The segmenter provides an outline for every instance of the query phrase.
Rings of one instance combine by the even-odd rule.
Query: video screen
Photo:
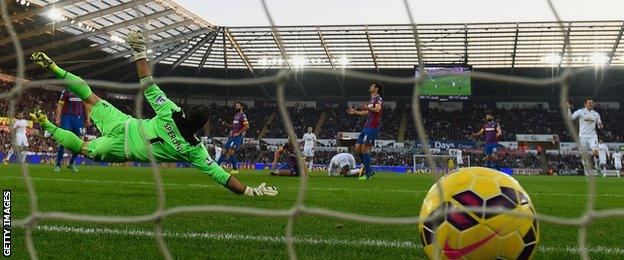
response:
[[[467,100],[471,95],[471,79],[468,74],[471,70],[471,66],[463,65],[456,66],[452,65],[447,65],[443,66],[427,66],[423,69],[426,71],[427,76],[421,87],[420,92],[422,99],[437,100],[443,101],[448,100]],[[415,76],[418,77],[419,73],[417,66],[415,69]],[[447,75],[450,73],[454,73],[456,75]]]

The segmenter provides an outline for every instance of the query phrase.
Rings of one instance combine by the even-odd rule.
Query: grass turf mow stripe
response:
[[[154,185],[154,182],[132,181],[119,181],[105,180],[83,179],[85,178],[77,179],[55,178],[45,178],[31,177],[32,180],[41,181],[75,182],[82,183],[97,183],[120,184],[151,185],[150,186]],[[379,191],[381,190],[367,189],[332,188],[322,188],[308,187],[308,190],[315,191],[356,191],[360,192],[367,191]],[[193,187],[216,188],[222,189],[222,186],[218,185],[204,184],[195,184],[173,183],[164,183],[165,186],[184,186]],[[427,190],[386,189],[385,189],[382,192],[396,192],[419,193],[426,193]],[[587,197],[587,194],[569,193],[541,193],[545,195],[560,196]],[[624,194],[596,194],[596,197],[619,197],[624,198]],[[0,179],[24,179],[20,176],[2,176]],[[298,190],[298,187],[280,187],[280,189],[291,190]]]

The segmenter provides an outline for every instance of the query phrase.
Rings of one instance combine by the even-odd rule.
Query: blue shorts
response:
[[[374,143],[377,137],[379,132],[379,128],[364,128],[358,137],[357,144],[367,144],[374,145]]]
[[[78,136],[82,136],[84,133],[84,117],[82,116],[68,115],[62,115],[61,118],[61,124],[60,126],[61,128],[72,132]]]
[[[238,150],[239,148],[242,144],[244,139],[242,135],[238,135],[240,136],[233,137],[229,137],[226,143],[224,144],[224,148],[225,150],[232,149]]]
[[[279,171],[283,170],[287,170],[295,176],[299,176],[299,168],[297,167],[297,163],[293,162],[287,162],[281,164],[278,169]]]
[[[490,143],[485,145],[485,154],[487,155],[491,155],[498,152],[498,143]]]

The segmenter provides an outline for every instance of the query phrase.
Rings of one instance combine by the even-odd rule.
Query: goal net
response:
[[[445,174],[458,169],[471,166],[470,160],[470,156],[463,155],[460,160],[457,156],[449,155],[431,155],[432,158],[435,164],[434,165],[430,165],[427,155],[417,154],[413,154],[413,167],[412,169],[413,173],[427,173],[431,172],[431,168],[436,170],[432,173],[441,174]]]

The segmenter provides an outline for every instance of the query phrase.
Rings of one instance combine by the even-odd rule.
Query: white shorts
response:
[[[593,150],[598,148],[598,139],[596,136],[590,137],[586,137],[583,136],[579,137],[579,142],[581,146],[581,147],[577,150],[582,151],[592,152]]]
[[[16,140],[17,146],[24,147],[28,147],[29,145],[27,137],[24,135],[16,135]]]
[[[314,152],[313,147],[304,147],[304,148],[303,152],[305,157],[312,157],[314,156]]]
[[[606,155],[599,155],[599,163],[602,165],[606,165],[607,163],[607,159]]]
[[[615,163],[615,169],[620,170],[622,169],[622,164],[620,163]]]

